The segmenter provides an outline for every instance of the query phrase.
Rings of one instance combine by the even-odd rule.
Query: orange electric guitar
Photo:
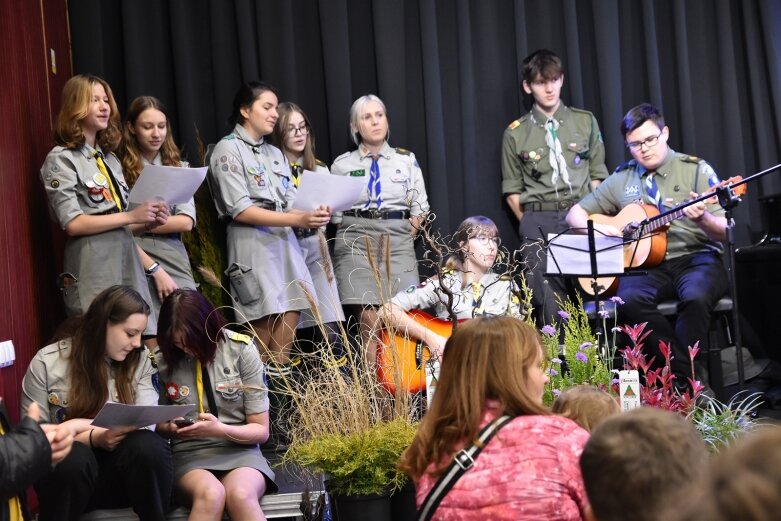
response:
[[[595,223],[611,225],[624,232],[624,268],[653,267],[661,263],[665,256],[667,248],[667,230],[671,222],[684,217],[684,209],[694,202],[689,201],[661,214],[655,205],[635,203],[629,204],[614,216],[595,214],[589,216]],[[599,293],[609,295],[617,291],[619,278],[615,277],[599,277],[596,282],[600,288]],[[591,277],[580,277],[578,281],[583,292],[589,295],[595,295]],[[736,183],[742,180],[742,176],[734,176],[708,189],[703,195],[714,192],[718,188]],[[734,194],[743,196],[746,192],[746,185],[743,184],[733,188]]]
[[[384,329],[379,332],[380,343],[377,347],[377,374],[379,382],[390,393],[395,395],[398,388],[407,392],[418,392],[426,389],[426,374],[425,369],[430,357],[429,348],[422,341],[403,335],[400,327],[393,332]],[[420,310],[407,311],[407,315],[419,324],[441,336],[448,337],[452,334],[452,322],[434,317]]]

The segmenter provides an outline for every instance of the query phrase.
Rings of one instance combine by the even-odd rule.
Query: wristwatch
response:
[[[155,261],[154,263],[147,268],[144,269],[146,275],[149,276],[153,275],[160,267],[159,263]]]

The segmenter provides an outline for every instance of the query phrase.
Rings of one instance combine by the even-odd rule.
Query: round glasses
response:
[[[626,143],[627,148],[633,151],[637,151],[641,149],[644,144],[648,148],[654,147],[658,142],[659,139],[663,132],[661,130],[658,135],[649,137],[641,141]]]
[[[309,127],[306,123],[297,127],[288,127],[287,131],[290,136],[294,137],[300,135],[305,136],[309,134]]]
[[[501,244],[501,238],[496,236],[478,235],[470,238],[476,240],[480,244],[485,246],[489,244],[489,242],[494,244],[498,249]]]

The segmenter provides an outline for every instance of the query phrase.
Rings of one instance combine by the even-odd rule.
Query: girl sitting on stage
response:
[[[481,315],[504,315],[521,316],[520,291],[509,275],[500,275],[492,271],[499,252],[501,242],[495,222],[485,216],[472,216],[462,222],[453,236],[457,249],[447,260],[442,277],[434,276],[416,286],[412,286],[394,296],[391,301],[381,306],[380,313],[386,327],[401,330],[409,336],[422,340],[431,350],[433,355],[441,355],[447,339],[423,326],[408,316],[405,312],[415,309],[434,308],[438,318],[446,320],[450,319],[448,307],[448,296],[443,287],[452,293],[452,309],[458,319],[466,319]]]

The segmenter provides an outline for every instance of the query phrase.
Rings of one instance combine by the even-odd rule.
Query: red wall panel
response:
[[[30,1],[0,0],[0,69],[3,75],[0,99],[0,252],[0,340],[13,340],[17,358],[15,365],[0,370],[0,391],[13,417],[17,418],[21,379],[32,356],[44,343],[63,316],[59,296],[54,283],[60,262],[63,241],[62,234],[50,224],[45,196],[37,173],[51,145],[51,122],[59,107],[59,98],[62,86],[71,73],[66,0],[48,0]],[[50,49],[55,51],[57,72],[51,72]]]

